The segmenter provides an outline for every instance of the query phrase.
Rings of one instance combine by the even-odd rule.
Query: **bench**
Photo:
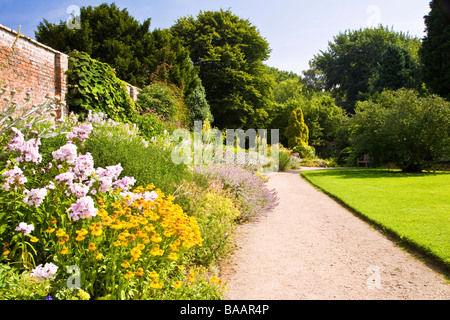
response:
[[[362,157],[364,158],[357,158],[357,166],[359,167],[360,164],[364,164],[367,168],[370,161],[370,158],[368,154],[366,154]]]

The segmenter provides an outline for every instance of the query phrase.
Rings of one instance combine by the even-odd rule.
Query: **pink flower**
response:
[[[76,145],[72,144],[66,144],[60,148],[56,151],[52,152],[52,155],[55,160],[64,161],[65,161],[70,164],[73,164],[77,158],[77,149]]]
[[[69,186],[70,193],[71,192],[75,197],[80,198],[85,197],[87,194],[89,190],[89,186],[87,186],[81,183],[74,183]]]
[[[16,227],[15,231],[24,231],[24,235],[29,235],[33,230],[34,232],[34,226],[32,224],[28,225],[28,224],[24,222],[20,222],[18,227]]]
[[[127,177],[127,176],[113,183],[113,186],[117,188],[119,188],[123,191],[128,191],[131,186],[133,186],[136,181],[134,177]]]
[[[92,198],[88,196],[86,196],[79,199],[73,204],[71,206],[67,211],[70,218],[71,218],[75,221],[79,220],[80,218],[82,219],[91,218],[97,215],[98,208],[97,210],[95,207],[94,202]]]
[[[48,189],[42,188],[44,189],[32,189],[31,191],[25,190],[26,197],[23,200],[23,202],[31,206],[32,205],[39,207],[45,198],[47,194]]]
[[[19,130],[15,128],[10,128],[14,133],[14,135],[7,145],[4,149],[6,150],[8,149],[14,151],[20,151],[21,155],[20,157],[16,158],[17,163],[18,162],[24,161],[28,162],[32,162],[38,165],[42,161],[42,157],[39,153],[39,147],[41,143],[39,138],[37,139],[31,139],[25,142],[23,134]]]
[[[86,179],[86,178],[91,176],[94,172],[94,163],[92,155],[89,153],[84,154],[86,155],[81,155],[77,157],[73,163],[73,167],[69,170],[75,174],[75,176],[81,180]]]
[[[54,279],[56,273],[58,269],[58,267],[52,263],[46,263],[43,267],[42,264],[38,265],[35,269],[32,270],[31,275],[31,276],[40,280],[49,279]]]
[[[57,182],[61,183],[65,183],[65,184],[70,186],[73,182],[73,180],[75,177],[74,173],[70,172],[66,172],[58,175],[54,178]]]
[[[5,179],[5,183],[1,186],[4,190],[9,191],[11,186],[15,187],[16,190],[17,186],[21,186],[21,187],[27,182],[27,178],[23,175],[23,171],[19,168],[16,165],[14,168],[10,170],[3,173],[2,175],[8,177]]]
[[[78,140],[83,141],[88,138],[89,135],[93,128],[93,126],[89,123],[90,124],[85,124],[81,125],[78,127],[74,127],[71,132],[66,135],[67,140],[71,140],[75,138],[80,139]]]

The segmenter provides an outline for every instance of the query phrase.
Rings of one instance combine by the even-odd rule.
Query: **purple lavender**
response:
[[[242,206],[242,211],[240,219],[245,221],[253,219],[266,214],[273,210],[278,204],[278,198],[275,189],[270,190],[261,178],[254,173],[243,168],[237,165],[219,164],[207,166],[197,166],[194,171],[198,174],[205,176],[210,179],[216,179],[222,182],[223,186],[233,194]]]

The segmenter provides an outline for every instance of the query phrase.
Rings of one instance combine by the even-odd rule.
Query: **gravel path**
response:
[[[240,226],[237,231],[235,237],[238,247],[227,264],[222,267],[221,277],[228,282],[228,291],[225,298],[231,300],[296,300],[319,299],[323,300],[336,299],[352,300],[357,299],[450,299],[450,286],[444,277],[432,270],[423,263],[401,249],[384,236],[330,198],[317,190],[299,176],[299,170],[285,173],[276,173],[269,175],[269,188],[277,188],[280,204],[273,212],[257,221]]]

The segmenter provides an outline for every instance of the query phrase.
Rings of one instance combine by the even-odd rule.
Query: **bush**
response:
[[[422,97],[415,91],[402,89],[397,91],[385,91],[377,97],[363,102],[358,102],[355,115],[352,119],[352,145],[357,155],[369,154],[375,165],[382,165],[390,162],[394,163],[405,172],[419,172],[425,169],[432,169],[438,160],[449,157],[450,147],[450,103],[435,95]]]
[[[240,212],[233,201],[233,197],[225,191],[219,181],[212,180],[204,182],[206,186],[202,183],[196,182],[187,183],[179,190],[179,194],[176,198],[177,202],[181,204],[188,214],[196,218],[203,239],[202,246],[196,250],[191,252],[188,259],[194,263],[208,266],[225,256],[231,248],[230,235],[235,226],[235,220],[239,217]]]
[[[95,298],[118,299],[218,299],[222,289],[218,280],[192,268],[185,269],[185,254],[195,246],[201,245],[202,239],[196,219],[187,215],[180,206],[173,202],[174,198],[151,185],[130,190],[136,179],[126,176],[120,179],[122,168],[120,164],[103,168],[94,166],[92,155],[78,153],[80,147],[94,128],[91,123],[85,123],[73,128],[65,137],[71,141],[52,153],[53,160],[49,163],[42,163],[36,140],[26,141],[20,131],[14,129],[14,135],[6,147],[13,152],[3,172],[0,193],[0,253],[1,273],[0,294],[7,290],[6,296],[11,299],[30,298],[40,299],[49,294],[56,299],[84,299]],[[77,280],[69,285],[66,271],[79,269]],[[16,271],[7,270],[6,264],[15,265]],[[49,179],[35,179],[42,175]],[[4,279],[4,269],[7,274]]]
[[[301,108],[297,108],[291,112],[289,119],[289,124],[286,130],[286,135],[288,138],[288,144],[289,148],[293,148],[300,145],[307,145],[309,137],[309,131],[304,121],[303,113]]]
[[[306,145],[299,145],[295,147],[294,147],[292,151],[298,154],[300,158],[305,159],[313,159],[315,156],[315,151],[314,147]]]
[[[258,174],[247,170],[237,165],[217,164],[218,165],[198,166],[194,169],[195,173],[200,175],[208,180],[212,180],[216,179],[222,183],[225,190],[228,190],[238,204],[241,211],[239,218],[240,221],[247,221],[256,218],[269,212],[278,205],[278,200],[275,190],[271,190],[265,185],[266,179]]]
[[[191,121],[190,116],[189,109],[185,106],[182,95],[182,92],[174,85],[167,84],[163,82],[153,82],[152,84],[142,89],[138,96],[137,106],[141,113],[146,112],[153,111],[162,116],[162,120],[164,121],[169,119],[189,127]]]
[[[69,84],[66,96],[66,101],[69,106],[69,110],[86,117],[89,110],[106,113],[114,120],[126,121],[132,118],[135,110],[135,106],[133,101],[129,96],[124,82],[117,78],[113,69],[109,65],[93,59],[86,53],[74,51],[69,55],[69,68],[67,72]]]
[[[104,167],[121,163],[124,174],[136,178],[136,185],[147,185],[152,183],[160,187],[165,193],[172,194],[183,179],[187,179],[191,175],[184,164],[176,165],[171,160],[171,149],[169,136],[167,135],[148,141],[144,140],[139,134],[140,132],[136,126],[118,123],[114,121],[102,119],[97,119],[98,122],[89,138],[85,142],[83,148],[83,152],[90,152],[98,165]]]

